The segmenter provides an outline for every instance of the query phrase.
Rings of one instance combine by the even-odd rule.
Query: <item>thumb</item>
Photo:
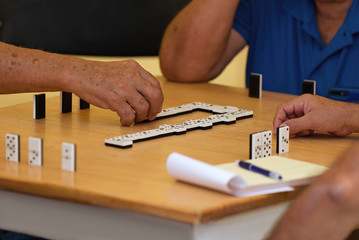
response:
[[[286,125],[289,127],[291,136],[292,135],[294,135],[298,133],[310,130],[314,130],[312,124],[312,122],[308,116],[309,115],[307,115],[297,118],[290,119],[284,122],[282,125]]]

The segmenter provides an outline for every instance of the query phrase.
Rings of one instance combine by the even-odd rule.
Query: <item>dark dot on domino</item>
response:
[[[14,156],[12,155],[14,154],[10,153],[10,157]]]
[[[284,152],[284,149],[282,149],[282,152]]]

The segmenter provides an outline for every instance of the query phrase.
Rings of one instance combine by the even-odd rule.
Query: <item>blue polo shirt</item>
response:
[[[253,72],[263,74],[263,89],[266,90],[300,95],[302,91],[302,80],[316,80],[318,95],[330,97],[330,89],[334,87],[355,88],[359,90],[359,5],[358,0],[354,0],[343,25],[329,44],[324,46],[316,24],[314,0],[241,0],[236,13],[233,26],[245,39],[249,46],[246,74],[247,84],[249,74]]]

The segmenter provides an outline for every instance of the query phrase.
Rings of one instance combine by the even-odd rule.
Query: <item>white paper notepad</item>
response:
[[[179,180],[192,184],[208,188],[237,196],[249,196],[281,192],[293,190],[292,187],[306,185],[310,183],[318,176],[325,172],[327,168],[319,165],[277,156],[273,156],[265,158],[250,160],[250,163],[265,169],[280,173],[284,179],[278,181],[239,167],[235,162],[228,163],[215,166],[206,163],[178,153],[171,153],[167,160],[167,170],[171,176]]]

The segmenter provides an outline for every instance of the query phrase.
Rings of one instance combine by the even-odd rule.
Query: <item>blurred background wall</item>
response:
[[[122,60],[132,58],[139,62],[143,67],[156,76],[162,75],[159,65],[158,53],[162,36],[167,25],[172,19],[190,0],[0,0],[0,41],[24,47],[40,49],[51,52],[74,55],[93,60]],[[244,87],[245,69],[247,50],[245,50],[234,59],[221,75],[211,82],[231,86]],[[0,95],[0,106],[19,103],[32,100],[32,94],[14,94],[10,95]],[[55,92],[47,96],[55,96]]]

